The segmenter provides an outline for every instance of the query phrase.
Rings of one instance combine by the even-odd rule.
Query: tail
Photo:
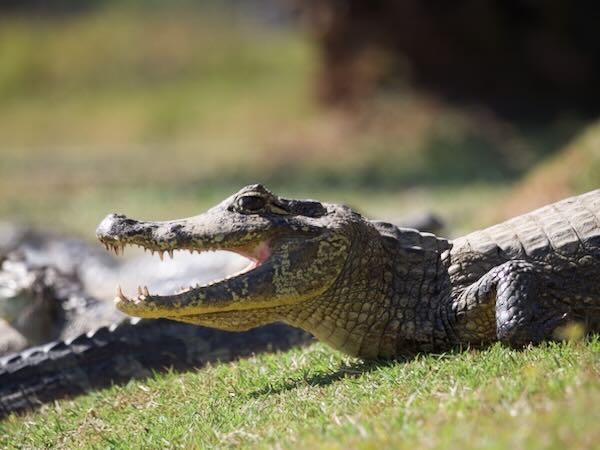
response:
[[[254,353],[282,350],[308,342],[313,338],[303,331],[280,324],[269,325],[242,333],[233,333],[165,320],[128,320],[116,326],[106,327],[79,336],[71,341],[57,341],[0,358],[0,419],[13,412],[34,408],[57,399],[75,396],[86,392],[150,376],[155,372],[170,368],[181,371],[204,366],[207,362],[234,360]]]

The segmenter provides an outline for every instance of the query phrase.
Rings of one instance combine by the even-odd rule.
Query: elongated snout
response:
[[[185,225],[180,221],[166,221],[162,222],[146,221],[138,221],[119,214],[109,214],[98,226],[96,232],[98,239],[106,245],[114,247],[122,247],[126,245],[136,245],[157,250],[164,249],[177,248],[177,245],[190,240],[190,233],[185,230]]]
[[[224,233],[216,232],[218,223],[210,214],[202,214],[192,218],[167,221],[138,221],[119,214],[109,214],[98,226],[96,232],[98,239],[108,247],[112,247],[119,254],[119,250],[128,245],[136,245],[151,250],[164,251],[189,249],[200,251],[204,250],[219,249],[223,247]]]

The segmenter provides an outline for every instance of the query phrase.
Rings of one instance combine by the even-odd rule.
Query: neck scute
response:
[[[392,326],[388,326],[388,333],[386,337],[390,342],[388,353],[392,353],[391,342],[395,344],[393,351],[395,356],[403,354],[439,349],[447,340],[447,330],[440,315],[445,300],[449,295],[451,286],[448,274],[449,255],[452,245],[450,241],[432,234],[413,229],[396,227],[386,223],[375,222],[380,233],[388,255],[393,264],[394,281],[390,284],[388,294],[391,299],[390,311],[393,315]]]

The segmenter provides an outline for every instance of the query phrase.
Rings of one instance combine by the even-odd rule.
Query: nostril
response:
[[[102,221],[98,226],[96,230],[96,234],[98,238],[105,238],[113,236],[117,234],[119,228],[119,224],[126,220],[126,216],[118,214],[108,214]]]

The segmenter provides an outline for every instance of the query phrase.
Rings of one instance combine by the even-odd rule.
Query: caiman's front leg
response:
[[[515,347],[521,347],[528,344],[556,338],[555,332],[558,327],[566,325],[569,319],[566,309],[560,308],[556,302],[552,302],[552,307],[546,303],[549,299],[544,300],[544,283],[540,271],[530,262],[519,260],[512,260],[494,268],[466,289],[453,306],[455,331],[461,342],[484,343],[496,339]]]

